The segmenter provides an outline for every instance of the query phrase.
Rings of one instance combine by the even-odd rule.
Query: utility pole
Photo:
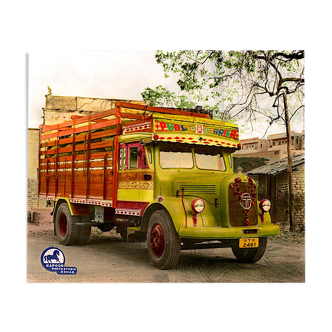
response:
[[[287,99],[286,93],[284,91],[283,96],[285,111],[286,132],[287,136],[287,142],[288,162],[288,166],[287,170],[288,170],[289,194],[289,209],[290,227],[290,231],[293,232],[295,231],[295,226],[294,205],[293,180],[292,167],[293,156],[292,155],[291,129],[290,126]]]

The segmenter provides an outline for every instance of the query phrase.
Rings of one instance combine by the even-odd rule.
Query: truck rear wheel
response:
[[[80,221],[78,222],[83,223],[87,225],[82,225],[78,226],[79,230],[79,234],[78,239],[76,244],[79,245],[84,245],[88,243],[91,232],[91,224],[90,226],[91,221],[90,216],[83,216],[79,217]]]
[[[79,236],[79,226],[76,225],[80,220],[78,216],[72,216],[69,209],[68,205],[65,203],[61,203],[56,213],[55,220],[55,232],[60,244],[67,245],[73,245],[77,243]]]
[[[238,243],[237,241],[237,246],[233,246],[232,249],[233,253],[237,259],[241,262],[246,263],[254,263],[260,260],[263,256],[265,252],[267,244],[267,238],[259,238],[259,246],[256,248],[248,248],[250,249],[244,248],[240,248],[238,247]]]
[[[164,211],[158,210],[153,213],[149,221],[147,232],[147,243],[148,253],[153,266],[159,269],[170,269],[174,267],[177,263],[180,256],[181,246],[181,242],[179,237],[175,229],[172,221],[168,214]]]

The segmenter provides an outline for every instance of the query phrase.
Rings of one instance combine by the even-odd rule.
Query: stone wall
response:
[[[46,97],[46,104],[44,109],[44,125],[51,125],[71,120],[71,116],[74,115],[84,116],[104,111],[110,109],[115,108],[115,103],[120,99],[113,99],[91,98],[81,97],[59,96],[48,94]],[[125,102],[139,104],[144,104],[144,101],[128,100],[119,100]]]

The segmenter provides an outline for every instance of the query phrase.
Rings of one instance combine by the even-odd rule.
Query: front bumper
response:
[[[226,227],[194,227],[180,228],[178,232],[181,238],[204,239],[236,239],[246,237],[265,237],[278,235],[280,230],[278,225],[270,224],[272,225],[266,225],[262,227]],[[244,230],[257,230],[257,232],[253,234],[252,233],[246,234]]]

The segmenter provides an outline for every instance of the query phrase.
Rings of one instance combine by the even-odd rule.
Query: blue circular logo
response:
[[[64,266],[65,262],[65,258],[64,254],[59,248],[55,247],[50,247],[46,249],[42,252],[41,259],[41,263],[44,268],[49,271],[62,275],[66,274],[67,275],[76,275],[77,273],[77,268],[75,267],[70,267]]]
[[[56,271],[64,267],[65,259],[64,253],[58,248],[56,247],[50,247],[46,249],[42,252],[41,259],[41,263],[44,268],[49,271]]]

